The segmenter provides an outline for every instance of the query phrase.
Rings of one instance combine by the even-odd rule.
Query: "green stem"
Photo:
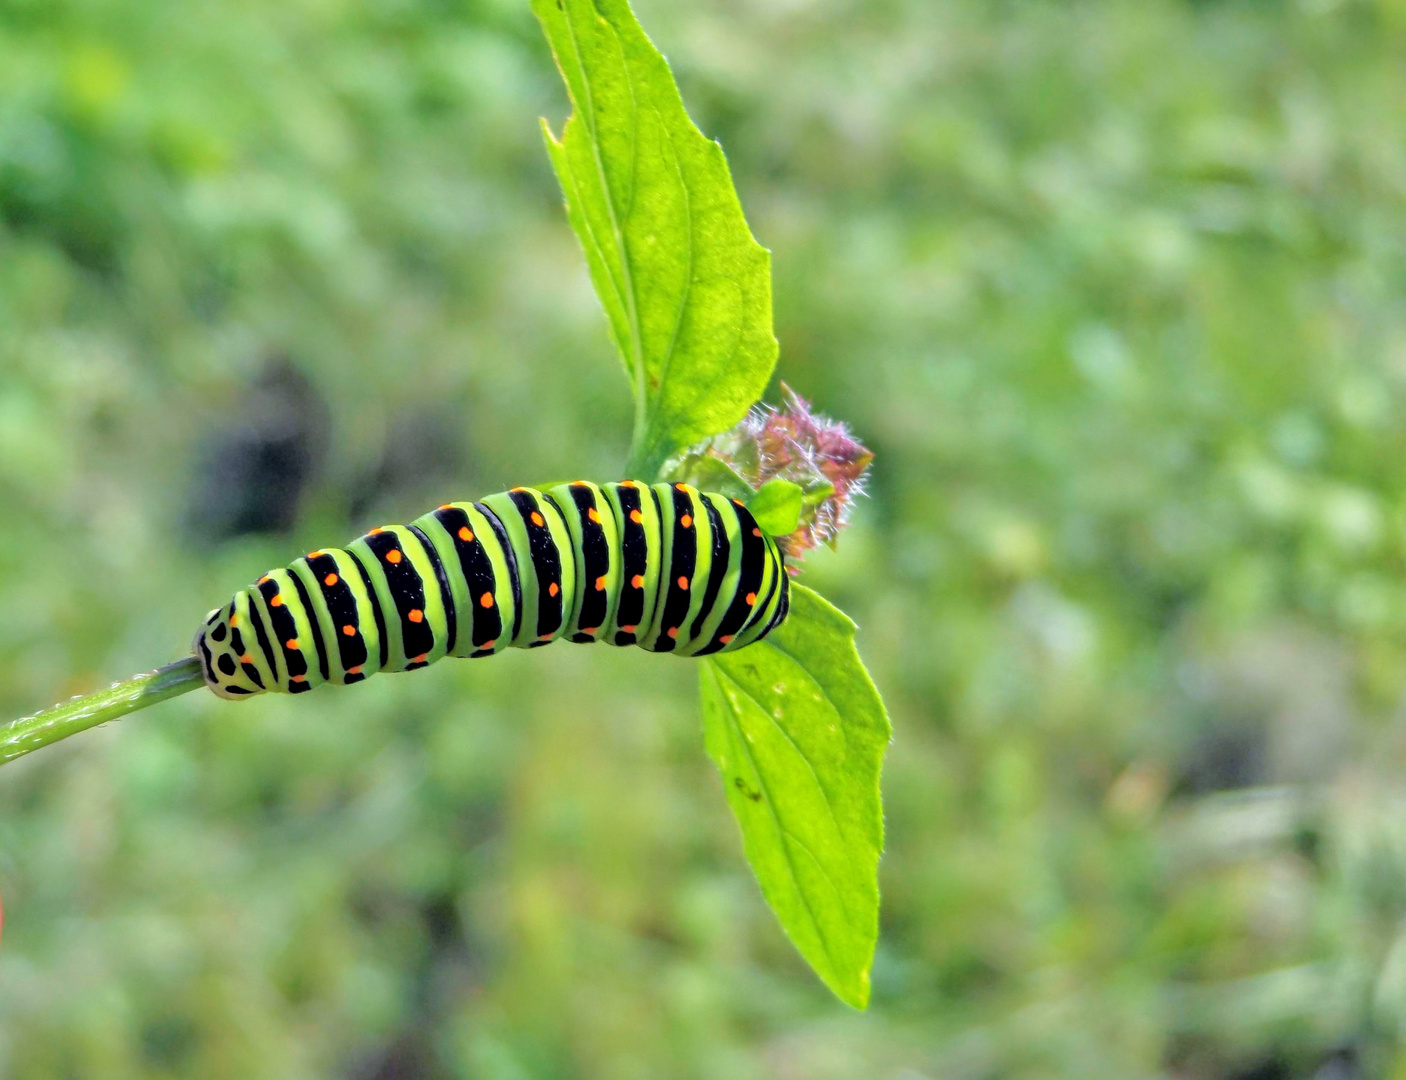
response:
[[[638,479],[649,483],[652,479],[646,473],[646,467],[642,450],[638,439],[632,444],[624,475],[628,479]]]
[[[645,456],[641,447],[632,446],[625,473],[625,478],[639,480],[646,483],[660,482],[667,479],[675,478],[662,476],[664,461]]]
[[[199,662],[195,657],[188,657],[158,669],[112,685],[103,690],[67,701],[0,727],[0,764],[4,763],[82,731],[197,688],[204,684]]]

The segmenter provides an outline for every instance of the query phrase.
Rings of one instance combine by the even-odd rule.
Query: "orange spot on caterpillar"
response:
[[[492,592],[484,592],[480,598],[480,603],[483,608],[489,608],[493,606],[494,600]]]
[[[233,613],[229,616],[228,625],[232,628],[238,626],[238,618],[237,614]]]
[[[680,518],[680,523],[683,528],[687,529],[692,527],[693,521],[692,515],[685,514]]]
[[[258,579],[257,584],[261,584],[268,583],[272,578],[268,575],[264,575]]]
[[[338,583],[339,579],[338,575],[335,573],[329,573],[323,580],[324,585],[328,587],[334,586]]]
[[[510,490],[515,493],[525,492],[526,488],[519,486],[511,489]]]
[[[351,624],[344,624],[341,629],[344,636],[350,637],[356,635],[356,627]]]
[[[729,643],[733,640],[733,635],[729,634],[720,636],[718,640],[725,645]]]
[[[637,574],[632,577],[631,582],[632,586],[637,589],[642,589],[644,580],[642,574]]]
[[[538,512],[534,511],[531,515],[530,519],[535,526],[542,527],[545,523],[542,515]]]
[[[676,639],[678,637],[679,627],[669,627],[666,634],[672,639]]]
[[[596,579],[595,584],[596,591],[604,591],[607,579],[607,578],[604,574]]]
[[[745,505],[741,500],[734,498],[731,500],[737,507],[744,507]]]
[[[306,682],[306,675],[295,675],[291,677],[291,681],[297,683],[302,683]]]
[[[593,635],[599,627],[585,627],[581,628],[579,632],[586,635]]]
[[[280,594],[274,594],[276,595],[269,600],[270,607],[281,607],[283,604],[283,600]]]
[[[631,521],[637,524],[642,524],[643,518],[640,509],[635,509],[630,511],[630,517]]]
[[[627,633],[635,633],[637,629],[637,625],[621,625],[618,630]]]
[[[679,482],[675,484],[676,491],[677,490],[685,493],[689,490],[688,487],[685,483]]]
[[[548,591],[550,596],[555,597],[557,596],[560,590],[558,584],[554,582],[549,585]]]
[[[421,623],[424,618],[424,612],[420,609],[411,609],[408,613],[407,618],[413,623]]]
[[[468,544],[474,540],[474,534],[466,525],[458,530],[458,536],[461,541]]]
[[[588,509],[588,519],[595,524],[601,524],[601,518],[595,506]]]
[[[752,535],[756,537],[761,537],[762,535],[761,529],[755,526],[752,530]]]
[[[239,657],[240,664],[247,664],[252,663],[252,658],[248,652]]]
[[[308,553],[307,558],[310,559],[318,558],[324,555],[326,553],[320,549]]]
[[[410,659],[410,662],[418,664],[427,662],[427,654],[421,654]]]
[[[682,590],[687,590],[689,587],[689,579],[684,576],[680,576],[677,580],[677,585]]]
[[[296,651],[300,649],[299,641],[295,638],[289,638],[285,643],[286,648],[293,651]]]
[[[443,511],[448,510],[452,508],[451,504],[447,503],[441,504],[438,508],[438,510]]]
[[[750,592],[745,596],[745,601],[747,605],[751,606],[755,604],[757,597],[756,592]]]
[[[547,641],[551,640],[554,636],[551,632],[546,634],[539,635],[538,640],[541,641]]]
[[[398,549],[390,549],[385,556],[385,561],[393,565],[399,564],[403,557],[402,552]]]
[[[488,650],[493,648],[496,644],[496,639],[492,639],[479,646],[480,649]]]
[[[351,668],[347,669],[347,674],[352,675],[362,674],[363,669],[361,665],[358,665]]]
[[[385,527],[377,527],[370,530],[367,535],[370,536],[379,535],[385,531]]]

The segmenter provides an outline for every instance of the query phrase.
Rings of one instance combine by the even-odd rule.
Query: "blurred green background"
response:
[[[691,111],[725,146],[756,235],[775,252],[779,375],[875,448],[872,492],[837,550],[810,559],[804,577],[860,621],[860,645],[891,708],[883,921],[870,1013],[848,1011],[807,972],[760,899],[702,744],[692,666],[628,650],[555,648],[314,695],[230,705],[198,692],[0,770],[0,1076],[20,1078],[868,1078],[1406,1078],[1406,1],[638,0],[640,18],[673,62]],[[536,117],[563,118],[565,98],[524,0],[0,0],[0,719],[178,657],[205,612],[266,567],[381,522],[518,483],[618,474],[629,434],[629,398],[542,149]]]

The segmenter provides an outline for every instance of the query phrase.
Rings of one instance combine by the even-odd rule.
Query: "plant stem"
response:
[[[204,684],[199,662],[195,657],[188,657],[148,673],[114,684],[98,692],[78,697],[0,727],[0,765],[79,732],[184,693]]]

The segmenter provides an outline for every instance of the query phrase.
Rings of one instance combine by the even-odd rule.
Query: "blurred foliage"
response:
[[[811,556],[805,578],[859,620],[861,648],[892,710],[881,936],[869,1014],[838,1006],[789,948],[752,883],[700,737],[690,664],[568,646],[381,680],[318,700],[229,705],[196,694],[10,766],[0,773],[0,1074],[18,1077],[1122,1077],[1406,1077],[1406,724],[1406,292],[1406,6],[1399,0],[996,2],[928,0],[639,0],[639,16],[670,57],[699,125],[722,140],[756,235],[775,253],[779,375],[874,447],[874,490],[835,552]],[[619,472],[630,405],[533,121],[566,109],[527,4],[505,0],[246,1],[0,0],[0,715],[16,715],[180,655],[203,612],[269,564],[443,500],[521,483]],[[304,457],[266,489],[242,455],[282,439]]]

